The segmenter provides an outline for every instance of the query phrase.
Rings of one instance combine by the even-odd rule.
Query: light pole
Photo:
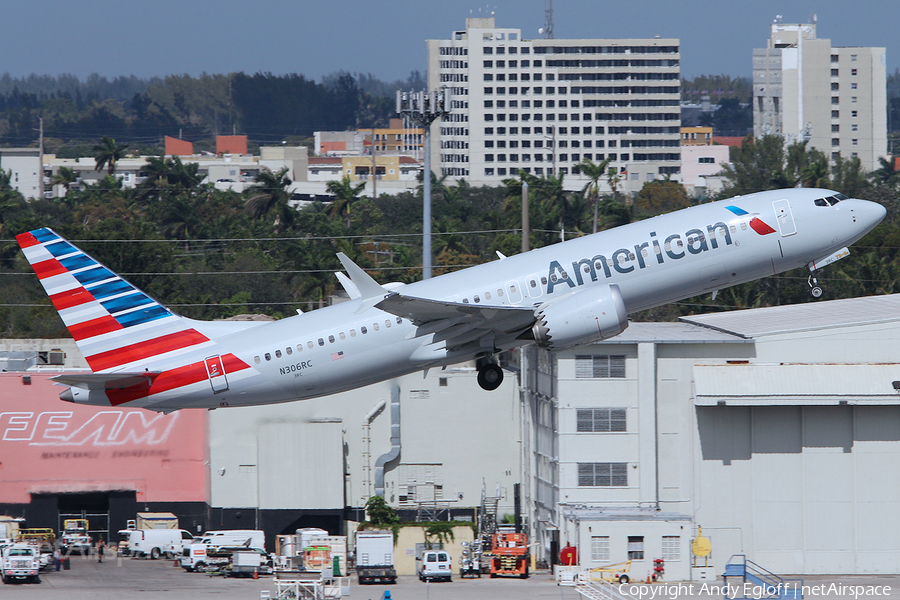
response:
[[[419,92],[409,91],[398,91],[396,97],[396,107],[398,113],[424,129],[424,145],[423,200],[423,279],[429,279],[432,274],[432,228],[431,205],[431,173],[430,126],[438,118],[449,113],[451,104],[451,97],[448,88],[443,88],[439,91],[423,91]]]

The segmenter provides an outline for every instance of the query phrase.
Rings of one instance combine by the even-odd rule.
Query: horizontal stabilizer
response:
[[[51,378],[55,383],[90,390],[105,390],[120,389],[144,383],[151,383],[159,373],[155,372],[143,372],[131,373],[122,372],[118,373],[77,373],[61,375]]]

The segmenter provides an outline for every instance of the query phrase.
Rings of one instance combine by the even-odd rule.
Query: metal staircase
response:
[[[728,594],[729,588],[728,577],[741,577],[740,592],[752,591],[752,598],[757,599],[768,598],[786,600],[802,600],[802,591],[803,583],[802,579],[785,579],[747,559],[745,555],[740,554],[731,556],[725,568],[724,579],[725,599],[734,600],[743,596],[732,596]]]
[[[616,586],[603,580],[592,580],[586,573],[580,573],[576,576],[574,589],[585,598],[592,600],[633,600],[631,596],[619,592]]]

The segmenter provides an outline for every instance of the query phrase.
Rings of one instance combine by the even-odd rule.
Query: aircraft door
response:
[[[783,238],[796,234],[797,231],[790,207],[789,201],[785,199],[774,201],[773,205],[779,229]]]
[[[508,299],[511,304],[517,304],[521,302],[523,297],[522,288],[518,281],[509,281],[506,286],[507,288]]]
[[[216,355],[205,360],[205,364],[208,376],[212,389],[213,393],[217,393],[229,390],[228,383],[222,359],[220,355]]]

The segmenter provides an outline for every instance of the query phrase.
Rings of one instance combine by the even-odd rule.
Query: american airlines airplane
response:
[[[379,284],[343,254],[337,254],[347,274],[336,273],[351,301],[272,322],[197,321],[176,315],[46,227],[18,235],[17,240],[93,372],[64,374],[52,379],[68,387],[60,399],[86,405],[142,407],[164,413],[185,408],[215,408],[268,404],[320,397],[414,372],[475,359],[480,387],[490,391],[499,387],[504,374],[494,357],[497,352],[532,343],[554,351],[616,336],[628,326],[627,314],[807,265],[811,295],[822,296],[815,275],[818,269],[849,254],[847,247],[875,227],[887,215],[884,206],[823,189],[791,189],[763,192],[697,206],[520,254],[412,284]]]

